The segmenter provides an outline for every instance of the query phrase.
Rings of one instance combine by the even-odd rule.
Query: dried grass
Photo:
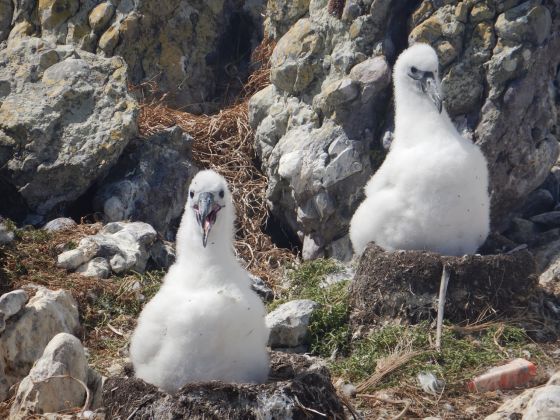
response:
[[[423,351],[416,351],[412,350],[412,343],[408,342],[401,342],[395,349],[395,350],[385,357],[379,359],[376,365],[375,372],[370,377],[358,384],[356,388],[357,392],[362,393],[375,388],[376,385],[385,377],[396,370],[405,365],[414,358],[426,352]]]
[[[238,255],[246,261],[246,268],[274,286],[274,273],[283,264],[294,259],[294,254],[287,250],[277,248],[269,237],[263,233],[262,228],[266,225],[268,214],[266,203],[267,178],[255,165],[255,153],[253,147],[254,134],[248,122],[248,102],[252,94],[267,86],[270,82],[270,66],[269,59],[274,47],[274,41],[266,40],[253,53],[252,60],[257,69],[249,78],[238,101],[232,105],[223,109],[216,115],[197,115],[170,108],[165,103],[165,96],[142,104],[139,119],[139,127],[142,135],[147,136],[154,134],[174,125],[178,125],[193,138],[193,158],[199,167],[214,169],[225,177],[229,183],[235,202],[237,217],[237,223],[235,247]],[[139,89],[149,89],[152,97],[156,87],[148,84]]]
[[[70,244],[76,245],[83,236],[96,234],[102,226],[99,222],[94,224],[79,224],[73,228],[51,233],[39,230],[20,231],[21,240],[14,241],[13,245],[3,249],[4,255],[2,269],[7,276],[8,284],[1,285],[7,290],[1,289],[2,293],[18,288],[25,287],[31,283],[44,286],[54,290],[59,289],[73,290],[75,296],[83,295],[92,288],[92,280],[75,273],[69,273],[65,270],[56,266],[57,256],[64,250],[63,246]]]

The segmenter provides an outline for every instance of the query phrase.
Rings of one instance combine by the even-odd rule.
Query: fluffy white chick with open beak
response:
[[[265,323],[265,309],[263,303],[252,289],[248,274],[238,263],[233,252],[234,224],[235,215],[231,194],[224,178],[214,171],[206,170],[198,173],[191,183],[188,199],[177,236],[177,261],[169,270],[159,291],[143,310],[131,340],[130,353],[136,376],[169,392],[175,391],[188,382],[217,380],[239,383],[263,383],[268,377],[269,359],[266,347],[269,333]]]

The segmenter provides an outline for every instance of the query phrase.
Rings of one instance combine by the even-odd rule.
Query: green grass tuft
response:
[[[324,357],[328,357],[335,353],[340,354],[346,352],[349,343],[350,331],[348,324],[349,309],[348,302],[348,281],[342,281],[322,288],[322,283],[327,275],[342,271],[340,265],[333,260],[325,259],[319,259],[305,262],[296,268],[292,268],[288,273],[290,287],[281,297],[269,305],[270,312],[282,304],[294,299],[309,299],[319,303],[319,308],[315,310],[311,318],[309,327],[310,337],[310,353]]]

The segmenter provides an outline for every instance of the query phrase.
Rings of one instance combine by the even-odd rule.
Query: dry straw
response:
[[[261,229],[266,225],[268,213],[266,203],[267,178],[255,165],[255,154],[253,146],[254,134],[248,122],[248,102],[251,95],[267,86],[270,82],[270,59],[274,46],[274,41],[266,40],[253,52],[252,61],[257,70],[251,74],[237,102],[214,115],[197,115],[170,108],[165,104],[165,97],[142,103],[140,112],[139,125],[141,134],[145,136],[151,135],[171,126],[178,125],[193,138],[193,158],[200,168],[213,168],[229,181],[235,201],[237,217],[236,244],[237,254],[246,261],[246,268],[274,286],[274,273],[282,264],[295,259],[294,254],[284,249],[278,249]],[[146,86],[153,90],[154,86]]]

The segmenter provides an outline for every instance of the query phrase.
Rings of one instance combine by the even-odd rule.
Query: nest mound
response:
[[[537,295],[542,292],[538,286],[535,260],[528,250],[519,250],[503,254],[481,255],[468,255],[461,257],[443,256],[432,252],[416,251],[401,251],[387,252],[371,243],[361,257],[354,281],[351,286],[350,299],[353,310],[352,321],[356,324],[375,324],[382,318],[399,318],[411,323],[434,319],[436,315],[439,290],[444,264],[450,274],[445,307],[445,318],[455,323],[465,322],[470,323],[489,317],[519,318],[527,315],[530,307],[538,299]]]
[[[176,394],[167,394],[139,379],[124,377],[108,378],[103,387],[103,399],[106,412],[110,419],[174,419],[178,418],[201,419],[252,419],[269,418],[273,419],[344,418],[343,408],[330,379],[328,371],[324,366],[313,364],[313,360],[301,355],[272,352],[271,357],[271,372],[268,383],[259,385],[222,383],[217,381],[184,385]]]

